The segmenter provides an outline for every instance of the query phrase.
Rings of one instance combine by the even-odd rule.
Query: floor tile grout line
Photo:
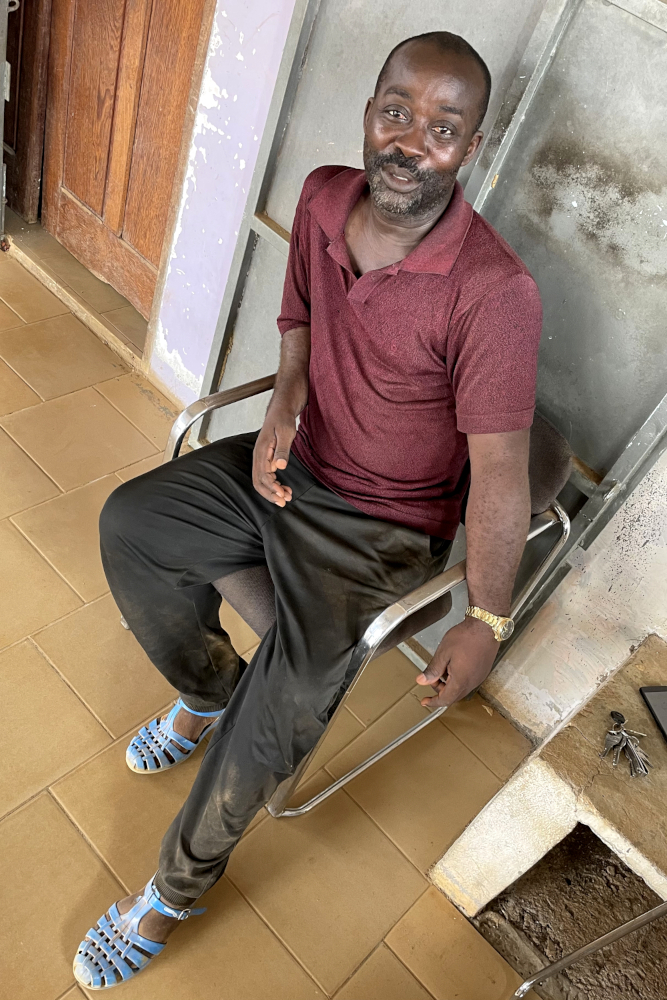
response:
[[[35,393],[40,403],[46,403],[44,396],[33,387],[28,380],[21,375],[7,358],[0,354],[0,359],[9,369],[30,391]],[[12,330],[20,330],[30,324],[24,323],[22,327],[16,326],[9,327],[9,330],[0,330],[0,336],[4,333],[11,333]],[[39,406],[39,403],[31,403],[30,406],[23,406],[18,410],[12,410],[12,413],[22,413],[24,410],[28,410],[33,406]],[[3,413],[1,417],[10,417],[11,413]]]
[[[57,495],[48,498],[35,504],[14,511],[0,520],[7,520],[12,521],[13,518],[24,514],[33,509],[36,509],[51,501],[57,499],[64,494],[61,488],[51,480],[59,491]],[[25,451],[24,453],[34,465],[34,460]],[[40,472],[44,471],[37,466]]]
[[[399,962],[425,990],[429,997],[434,996],[427,987],[425,983],[421,978],[416,970],[411,969],[401,958],[392,947],[390,943],[386,939],[391,932],[391,930],[383,940],[386,947],[390,950],[392,954]],[[428,891],[428,887],[420,896],[413,906],[416,905],[423,896]],[[398,920],[392,929],[393,931],[399,922]],[[408,911],[406,911],[401,920],[406,916]],[[435,888],[432,884],[429,888]]]
[[[362,722],[346,704],[344,707],[353,714],[355,719],[364,727],[364,731],[356,735],[349,743],[342,747],[327,761],[327,765],[338,756],[353,746],[355,742],[363,737],[365,733],[370,732],[374,726],[380,722],[385,716],[403,700],[410,691],[408,691],[399,698],[389,708],[384,711],[375,719],[367,725]],[[326,768],[326,763],[321,767]]]
[[[37,553],[54,571],[81,601],[83,606],[87,603],[84,597],[64,575],[45,553],[43,553],[40,549],[25,532],[19,525],[14,523],[10,517],[8,520],[12,525]]]
[[[106,381],[113,381],[117,378],[126,376],[116,376],[116,377],[93,384],[91,387],[97,391],[100,396],[115,409],[133,426],[139,431],[142,435],[157,451],[157,453],[164,452],[166,445],[161,449],[155,442],[150,439],[147,435],[125,412],[121,410],[117,404],[106,396],[98,387]],[[132,372],[126,373],[126,375],[135,374]],[[170,427],[173,422],[172,420]]]
[[[24,325],[28,326],[61,316],[71,311],[68,305],[64,302],[43,282],[18,260],[11,253],[8,260],[12,260],[26,272],[32,276],[50,295],[65,307],[65,311],[50,314],[39,319],[35,319],[29,320],[25,319],[21,313],[5,299],[2,300],[21,320]],[[37,266],[42,266],[41,260]],[[17,327],[13,327],[9,329],[17,329]]]
[[[427,874],[419,866],[393,838],[383,829],[379,823],[348,791],[345,785],[336,794],[343,793],[352,801],[371,822],[382,835],[408,862],[429,885],[432,884]],[[329,776],[333,777],[330,772],[326,770],[326,764],[322,768]],[[429,869],[436,863],[438,859],[429,865]],[[449,849],[444,847],[443,851]]]
[[[116,475],[115,471],[112,473],[108,473],[81,485],[68,490],[58,487],[61,491],[59,495],[32,505],[14,513],[7,515],[7,519],[11,520],[13,518],[26,513],[27,511],[36,510],[55,500],[60,499],[60,497],[69,495],[112,476]],[[25,452],[26,456],[29,453]]]
[[[442,716],[439,720],[449,733],[477,759],[484,767],[488,771],[501,783],[501,787],[508,781],[511,774],[506,777],[497,774],[483,758],[448,726]],[[513,770],[514,771],[523,762],[519,762]]]
[[[17,318],[20,322],[13,327],[5,328],[8,330],[16,329],[25,323],[25,322],[12,306],[8,303],[2,295],[0,295],[0,300]]]
[[[71,991],[71,990],[75,988],[77,984],[73,981],[66,989],[65,991],[55,998],[55,1000],[63,1000]]]
[[[85,832],[77,823],[73,817],[68,811],[51,787],[47,787],[46,792],[50,798],[83,840],[90,848],[107,870],[118,883],[128,896],[132,891],[123,880]]]
[[[95,389],[96,385],[102,384],[99,380],[97,383],[93,382],[87,385],[82,386],[76,389],[47,398],[40,397],[41,402],[38,404],[34,404],[33,407],[26,407],[19,411],[14,412],[25,412],[29,409],[34,409],[38,406],[56,401],[57,400],[65,399],[79,393],[83,392],[88,389]],[[146,376],[145,373],[137,369],[131,369],[128,364],[128,371],[122,374],[130,374],[135,373],[139,375],[147,381],[151,385],[152,385]],[[6,414],[1,416],[0,417],[0,425],[4,426],[1,422],[13,414]],[[102,393],[98,393],[109,405],[113,405]],[[104,381],[111,381],[115,378],[121,377],[123,376],[113,376],[107,380],[101,380]],[[0,354],[0,359],[4,361],[5,360]],[[160,390],[153,386],[156,392]],[[127,423],[131,423],[127,417],[124,418],[129,421]],[[25,383],[31,388],[32,388],[29,383]],[[114,356],[119,357],[118,354]],[[101,341],[100,339],[100,343],[104,343]],[[150,457],[149,455],[145,457]],[[116,407],[113,408],[117,409]],[[22,380],[25,381],[25,379]]]
[[[304,964],[292,950],[290,946],[283,939],[278,931],[253,903],[250,898],[246,896],[230,874],[226,874],[226,876],[232,884],[272,932],[284,946],[295,958],[327,996],[333,996],[341,989],[343,984],[339,985],[334,993],[330,995],[312,972],[310,972]],[[415,900],[405,909],[386,933],[389,934],[391,930],[409,911],[432,885],[428,879],[414,864],[408,857],[407,859],[411,865],[418,871],[425,883],[424,887]],[[359,808],[371,821],[383,837],[391,843],[394,847],[398,849],[400,854],[405,857],[404,853],[365,811],[351,796],[348,796],[353,804]],[[362,961],[361,965],[384,939],[384,936]],[[346,794],[345,789],[341,789],[341,793]],[[256,827],[251,833],[255,833]]]
[[[56,486],[62,493],[66,492],[64,488],[48,473],[40,463],[16,438],[8,427],[3,422],[6,416],[13,416],[13,414],[9,414],[4,416],[0,417],[0,427],[11,439],[28,457]],[[36,409],[44,404],[48,401],[44,400],[42,402],[15,412],[16,413],[22,413],[26,412],[30,409]]]
[[[340,993],[353,977],[374,954],[384,946],[390,951],[392,955],[407,972],[414,979],[423,987],[429,998],[435,999],[428,989],[421,982],[386,942],[386,938],[402,919],[407,914],[403,914],[394,924],[384,937],[365,959],[363,959],[351,974],[339,988],[333,996],[331,1000],[336,1000]],[[412,905],[416,905],[428,889],[428,887]],[[412,908],[411,906],[406,913]]]
[[[429,998],[436,999],[431,992],[413,970],[410,969],[403,960],[390,946],[387,942],[385,937],[382,943],[391,953],[398,962],[415,981],[422,987]],[[422,895],[422,896],[428,891],[428,887]],[[397,923],[393,926],[396,927]]]
[[[370,960],[373,955],[384,945],[384,937],[378,943],[364,959],[357,965],[344,982],[340,985],[332,996],[332,1000],[336,1000],[340,993],[366,962]]]
[[[110,737],[113,743],[117,738],[91,706],[87,702],[65,675],[61,671],[45,651],[31,635],[27,640],[52,668],[58,676],[74,694],[83,706],[94,718]]]
[[[488,771],[498,780],[504,785],[508,780],[511,774],[507,777],[497,774],[484,759],[455,732],[450,727],[445,720],[445,716],[441,716],[438,721],[444,726],[447,731],[451,735],[475,757],[484,767]],[[419,700],[411,689],[410,693],[419,703]],[[519,762],[513,770],[512,773],[519,767],[522,762]]]
[[[98,308],[62,274],[54,264],[52,254],[43,255],[38,253],[33,247],[21,244],[12,237],[12,242],[19,254],[27,258],[49,279],[72,296],[82,301],[89,310],[99,316],[103,315],[103,311]],[[51,288],[30,268],[25,265],[17,256],[10,254],[10,259],[15,261],[70,311],[74,314],[71,306]],[[79,261],[74,255],[69,255],[93,278],[103,286],[114,288],[109,283],[102,281],[88,268]],[[125,299],[126,304],[130,305],[129,300]],[[123,306],[114,306],[113,308],[123,308]],[[62,243],[57,246],[63,247]]]
[[[15,375],[32,391],[36,394],[41,402],[45,402],[46,400],[37,389],[32,386],[25,377],[20,374],[7,358],[6,358],[0,352],[0,358]],[[12,330],[19,329],[32,325],[23,323],[23,327],[17,327],[11,328],[9,332]],[[29,409],[31,407],[24,407],[23,410]],[[3,418],[10,415],[8,414],[4,414]],[[23,412],[21,410],[13,412]],[[31,404],[35,406],[40,404]]]
[[[254,904],[251,899],[246,896],[229,874],[225,873],[225,876],[234,888],[258,917],[269,931],[315,984],[324,994],[326,998],[331,998],[335,994],[330,994],[324,986],[311,971],[272,925],[269,921]]]
[[[56,488],[59,491],[57,497],[67,492],[40,464],[21,444],[11,433],[8,429],[0,424],[0,428],[23,453]],[[40,506],[49,501],[46,500],[14,512],[6,517],[9,518],[19,515],[32,508]],[[13,411],[17,414],[25,411]],[[56,499],[56,497],[51,497],[50,500]]]
[[[28,633],[20,638],[0,648],[0,655],[30,638],[39,634],[48,628],[52,625],[60,623],[80,611],[85,607],[91,606],[110,594],[107,590],[104,594],[97,598],[60,616]]]
[[[356,714],[353,709],[347,705],[345,706],[354,716],[366,730],[370,730],[374,725],[382,719],[394,708],[399,704],[406,695],[411,693],[411,687],[404,692],[390,705],[379,715],[369,723],[365,723]],[[359,733],[356,739],[364,735]]]
[[[30,274],[57,299],[65,306],[65,310],[68,311],[99,339],[103,340],[98,330],[93,327],[87,318],[104,328],[107,333],[118,340],[117,329],[104,318],[103,313],[55,271],[48,260],[39,257],[32,248],[26,248],[14,241],[13,245],[17,254],[10,254],[10,259],[14,260]],[[57,288],[51,288],[48,282],[52,282]],[[127,363],[129,359],[119,355]],[[64,315],[63,312],[55,315]],[[127,305],[132,305],[126,300]]]
[[[82,761],[78,763],[46,785],[42,786],[38,791],[0,816],[0,824],[36,799],[40,795],[45,793],[50,789],[96,759],[104,753],[125,740],[154,718],[167,713],[173,702],[169,702],[158,711],[152,713],[149,717],[128,729],[124,733],[96,751]]]

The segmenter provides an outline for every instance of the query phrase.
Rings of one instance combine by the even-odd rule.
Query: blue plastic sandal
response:
[[[146,726],[142,727],[137,735],[131,741],[126,752],[126,763],[131,770],[137,773],[145,774],[168,769],[187,759],[219,720],[225,709],[215,712],[196,712],[186,706],[180,698],[167,716],[155,719]],[[209,718],[213,720],[202,732],[195,743],[174,731],[173,724],[177,714],[182,708],[194,715]]]
[[[77,950],[73,965],[74,975],[78,983],[90,990],[109,989],[136,976],[164,949],[165,944],[151,941],[139,934],[138,927],[141,920],[151,909],[178,920],[203,913],[206,908],[175,909],[163,904],[151,878],[140,898],[127,913],[120,916],[116,902],[88,932]]]

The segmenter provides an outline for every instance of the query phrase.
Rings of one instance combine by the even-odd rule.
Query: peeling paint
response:
[[[198,397],[201,390],[203,375],[198,378],[186,368],[179,353],[176,349],[169,349],[167,339],[167,330],[163,329],[162,324],[158,320],[153,351],[153,356],[159,360],[164,361],[172,370],[183,385]]]

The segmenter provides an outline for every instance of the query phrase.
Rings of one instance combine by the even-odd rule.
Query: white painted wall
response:
[[[551,596],[490,677],[484,689],[516,721],[538,740],[548,737],[592,695],[601,682],[622,665],[632,650],[651,632],[667,639],[667,457],[665,453],[587,551],[576,549],[575,567]]]
[[[186,171],[170,253],[169,265],[149,349],[149,368],[165,388],[186,406],[199,397],[239,229],[292,14],[294,0],[219,0],[214,17]]]

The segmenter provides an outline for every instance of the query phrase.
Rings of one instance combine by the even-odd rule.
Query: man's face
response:
[[[405,220],[426,218],[447,204],[460,168],[472,159],[483,136],[476,128],[484,92],[484,80],[481,70],[472,59],[452,53],[442,53],[433,43],[413,42],[400,49],[392,59],[377,94],[367,105],[364,121],[364,164],[374,205],[383,215]]]

